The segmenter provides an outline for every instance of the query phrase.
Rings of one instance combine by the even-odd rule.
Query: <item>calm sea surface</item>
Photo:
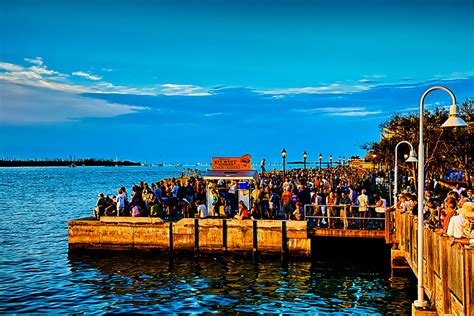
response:
[[[292,261],[284,263],[277,259],[263,259],[256,263],[251,258],[211,256],[198,257],[180,256],[170,259],[167,255],[132,253],[69,253],[67,241],[67,220],[91,215],[98,192],[113,194],[120,185],[129,188],[140,181],[155,182],[165,177],[179,176],[180,170],[164,167],[85,167],[67,168],[0,168],[0,202],[2,209],[0,220],[0,313],[49,313],[54,312],[77,313],[139,312],[146,313],[165,312],[169,313],[236,312],[280,313],[350,313],[409,314],[411,302],[416,294],[415,281],[407,277],[391,277],[382,264],[371,259],[366,261],[340,255],[336,258],[318,258],[311,261]]]

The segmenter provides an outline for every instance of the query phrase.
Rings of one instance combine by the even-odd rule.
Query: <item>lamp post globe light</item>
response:
[[[332,167],[332,162],[333,158],[331,154],[329,157],[330,165],[331,169]]]
[[[319,155],[319,164],[320,170],[322,167],[322,159],[323,157],[321,153]]]
[[[417,162],[417,159],[414,150],[413,146],[410,142],[406,141],[400,141],[395,147],[395,162],[394,179],[395,177],[394,184],[394,203],[395,207],[397,205],[398,197],[398,146],[401,144],[405,144],[409,145],[410,149],[410,156],[409,156],[405,154],[404,156],[406,160],[404,161],[409,162]]]
[[[373,169],[375,169],[375,160],[377,156],[378,155],[374,154],[372,155]]]
[[[286,154],[287,154],[285,149],[283,149],[281,153],[281,154],[283,161],[283,176],[285,176],[285,171],[286,171],[285,169],[286,165],[285,167],[286,161]]]
[[[339,155],[338,160],[339,167],[341,164],[341,158]]]
[[[417,260],[418,279],[417,292],[417,298],[414,302],[414,307],[426,307],[427,303],[424,299],[423,276],[423,231],[424,223],[423,219],[424,199],[424,154],[423,131],[424,100],[429,93],[436,90],[441,90],[446,92],[451,96],[452,104],[450,107],[450,113],[448,119],[441,127],[458,127],[467,126],[466,122],[459,115],[455,96],[451,90],[442,86],[435,86],[426,90],[423,94],[420,100],[419,119],[419,129],[418,168],[418,231]]]
[[[345,161],[346,161],[345,157],[342,158],[343,166],[345,166]]]
[[[307,153],[305,150],[303,154],[304,164],[304,169],[306,169],[306,163],[307,157]]]

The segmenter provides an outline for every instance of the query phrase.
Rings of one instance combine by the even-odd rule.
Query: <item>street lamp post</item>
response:
[[[306,169],[306,165],[307,155],[306,150],[303,154],[304,162],[304,169]]]
[[[320,171],[322,168],[322,157],[323,159],[321,152],[319,155],[319,161]]]
[[[396,207],[398,198],[397,199],[398,189],[398,146],[401,144],[408,144],[410,148],[410,155],[408,159],[407,160],[408,155],[405,155],[406,162],[417,162],[417,161],[413,146],[410,142],[406,141],[400,141],[395,147],[395,161],[394,166],[395,164],[394,176],[395,180],[394,185],[394,204]]]
[[[452,104],[450,107],[450,112],[448,120],[441,127],[456,127],[467,126],[466,122],[462,119],[458,113],[458,108],[456,103],[456,99],[452,91],[445,87],[441,86],[434,86],[424,92],[420,100],[419,123],[419,128],[418,169],[418,229],[417,261],[417,267],[418,285],[417,298],[414,302],[414,307],[426,307],[427,303],[424,299],[423,276],[423,231],[424,223],[423,219],[424,199],[424,152],[423,129],[424,100],[429,93],[436,90],[441,90],[446,92],[451,96]]]
[[[340,167],[341,165],[341,158],[339,155],[338,159],[338,163]]]
[[[330,166],[332,169],[332,162],[333,158],[331,154],[329,158],[330,162]]]
[[[283,161],[283,175],[285,178],[285,174],[286,160],[286,151],[284,148],[281,153],[281,154]]]
[[[378,155],[374,154],[372,155],[373,169],[375,169],[375,160],[377,156]]]
[[[345,166],[345,162],[346,160],[344,156],[342,160],[343,162],[343,166]]]

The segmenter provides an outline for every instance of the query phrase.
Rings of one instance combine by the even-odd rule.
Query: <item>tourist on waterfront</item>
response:
[[[250,195],[250,199],[252,202],[252,208],[255,208],[255,211],[259,213],[257,214],[262,214],[261,211],[260,198],[261,200],[261,191],[258,185],[257,183],[257,185]]]
[[[263,174],[265,171],[265,158],[263,158],[260,164],[260,166]]]
[[[262,217],[259,209],[255,208],[255,206],[253,206],[250,211],[251,220],[252,219],[261,219]]]
[[[381,195],[380,194],[379,199],[375,205],[375,212],[378,219],[379,217],[379,220],[377,220],[377,225],[378,229],[384,229],[385,223],[384,219],[386,215],[387,206],[387,202],[385,198]]]
[[[285,214],[286,219],[290,219],[290,215],[291,215],[293,211],[292,202],[292,193],[290,192],[291,186],[287,185],[286,189],[282,195],[281,200],[281,202],[282,208]]]
[[[341,198],[339,202],[340,205],[342,206],[340,210],[340,216],[342,219],[343,224],[343,228],[344,230],[348,228],[349,225],[347,217],[347,212],[348,214],[351,204],[352,206],[352,202],[344,191],[341,194]]]
[[[94,208],[94,217],[97,219],[101,219],[99,218],[105,214],[105,211],[106,203],[103,192],[98,194],[98,199],[96,203],[97,208]]]
[[[196,200],[195,204],[197,208],[197,214],[199,218],[203,219],[208,217],[208,213],[206,205],[200,200]]]
[[[336,220],[331,218],[338,216],[336,206],[338,203],[338,199],[336,194],[334,191],[330,191],[330,192],[326,199],[327,210],[328,224],[329,228],[335,228],[335,222]]]
[[[128,195],[125,187],[123,185],[120,189],[122,190],[122,194],[124,195],[125,205],[126,208],[129,202],[128,199]]]
[[[120,187],[117,192],[118,193],[116,197],[116,202],[117,216],[124,215],[125,209],[125,196],[123,191]]]
[[[239,209],[239,213],[233,217],[236,219],[242,220],[246,219],[250,219],[250,216],[249,211],[247,207],[244,203],[243,201],[239,201],[238,205]]]
[[[463,235],[463,229],[465,221],[469,221],[469,217],[470,218],[474,217],[474,203],[468,202],[464,203],[462,208],[456,210],[457,215],[452,216],[450,219],[447,230],[447,235],[456,238],[461,238]]]
[[[209,210],[209,215],[215,217],[215,216],[219,217],[219,205],[220,207],[219,200],[219,196],[216,189],[213,187],[212,187],[210,192],[211,194],[211,201],[212,209]]]
[[[305,216],[304,215],[304,205],[300,202],[296,202],[296,206],[295,209],[293,213],[293,218],[291,219],[298,220],[304,220]]]
[[[359,216],[364,219],[359,220],[359,225],[360,229],[367,229],[368,227],[368,220],[364,218],[367,218],[368,209],[367,208],[369,204],[368,196],[366,194],[366,190],[362,188],[361,194],[358,196],[357,201],[359,205]]]
[[[449,224],[450,220],[455,214],[456,202],[455,198],[451,197],[447,197],[445,200],[444,204],[444,208],[442,225],[445,232],[447,231]]]

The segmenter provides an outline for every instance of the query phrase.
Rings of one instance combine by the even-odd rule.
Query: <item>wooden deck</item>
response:
[[[362,238],[371,239],[375,238],[380,239],[385,239],[386,234],[385,230],[371,230],[349,229],[345,230],[341,229],[317,228],[313,228],[309,233],[310,236],[315,237],[330,237],[353,238]]]

